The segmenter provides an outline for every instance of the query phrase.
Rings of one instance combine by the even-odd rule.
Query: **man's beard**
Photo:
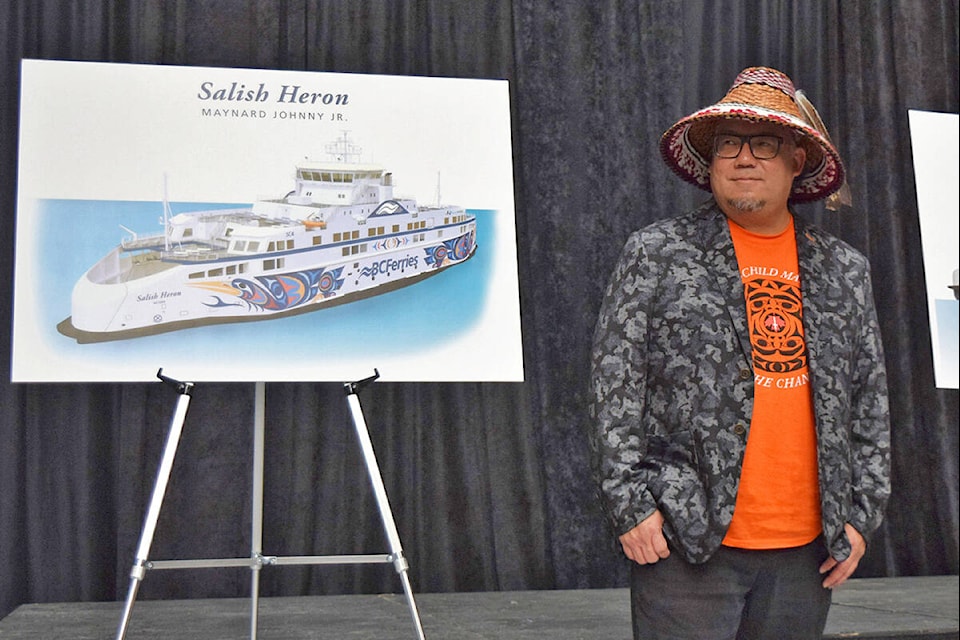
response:
[[[765,200],[760,199],[742,198],[727,198],[727,204],[738,211],[746,213],[752,213],[762,210],[766,204]]]

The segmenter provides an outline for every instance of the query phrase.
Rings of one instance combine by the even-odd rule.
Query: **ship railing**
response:
[[[227,250],[228,244],[211,240],[208,244],[198,244],[194,243],[175,246],[161,252],[161,259],[180,261],[206,261],[213,260],[224,257],[228,254]]]
[[[139,249],[155,248],[164,244],[164,236],[161,234],[153,234],[153,235],[123,238],[120,243],[121,247],[124,251],[129,251]]]

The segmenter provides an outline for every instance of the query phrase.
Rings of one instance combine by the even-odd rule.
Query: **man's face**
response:
[[[709,171],[711,189],[721,209],[736,221],[738,216],[756,217],[771,214],[784,214],[794,178],[801,173],[806,156],[805,151],[794,143],[793,135],[788,128],[770,123],[759,123],[743,120],[724,120],[718,125],[716,135],[727,141],[723,155],[735,153],[740,140],[735,136],[773,136],[783,140],[775,157],[763,159],[756,158],[750,144],[745,141],[735,157],[720,157],[713,155]],[[762,157],[772,150],[765,139],[753,139],[754,148]]]

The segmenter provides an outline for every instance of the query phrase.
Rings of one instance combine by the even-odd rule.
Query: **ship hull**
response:
[[[259,321],[302,314],[385,293],[414,284],[471,258],[477,249],[475,227],[468,232],[444,241],[391,249],[388,244],[361,257],[330,258],[331,250],[293,252],[271,256],[275,265],[282,263],[284,268],[261,273],[237,275],[239,265],[250,263],[237,260],[221,260],[204,265],[184,264],[167,265],[154,274],[125,281],[116,251],[108,255],[77,282],[72,295],[72,315],[57,325],[58,331],[82,344],[129,339],[213,324]],[[117,272],[105,282],[101,274],[106,270]],[[232,271],[234,275],[210,276]]]

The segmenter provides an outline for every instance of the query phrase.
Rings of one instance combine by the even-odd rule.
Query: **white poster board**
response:
[[[523,380],[508,83],[504,81],[239,69],[23,60],[22,73],[12,372],[13,382],[153,381],[158,368],[177,378],[194,381],[347,381],[368,377],[376,367],[384,381],[516,381]]]
[[[957,114],[936,113],[911,110],[909,116],[917,190],[926,289],[936,386],[940,388],[958,388],[958,318],[960,307],[958,300],[958,270],[960,266],[960,239],[958,235],[958,224],[960,168],[957,151],[960,140]]]

